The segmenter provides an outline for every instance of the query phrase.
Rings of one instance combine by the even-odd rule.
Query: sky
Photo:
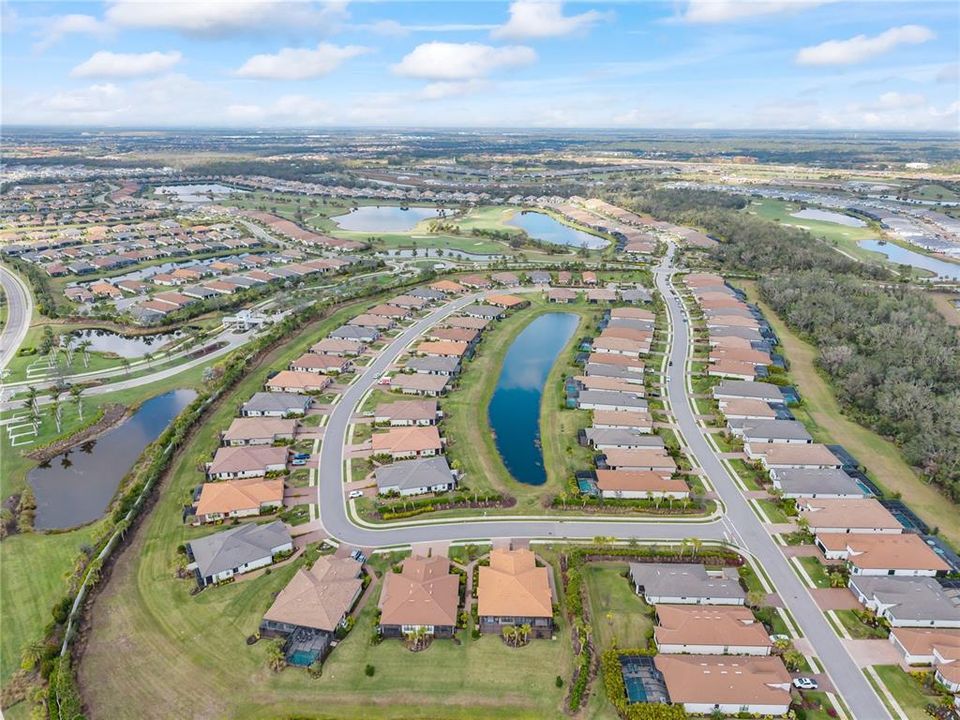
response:
[[[762,129],[957,131],[960,127],[960,4],[952,1],[686,0],[631,2],[565,2],[530,0],[507,2],[326,2],[255,0],[198,1],[16,2],[2,1],[2,123],[9,125],[168,127],[436,127]]]

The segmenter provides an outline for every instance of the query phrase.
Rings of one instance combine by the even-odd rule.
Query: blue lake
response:
[[[579,320],[577,315],[569,313],[549,313],[534,320],[519,334],[507,351],[499,379],[489,406],[489,421],[495,435],[495,444],[510,474],[520,482],[539,486],[547,481],[540,442],[540,408],[545,381],[559,354],[576,330]]]
[[[132,417],[97,438],[77,446],[29,472],[28,481],[35,493],[37,504],[35,527],[39,529],[64,529],[88,523],[101,517],[113,498],[121,481],[147,445],[158,437],[172,420],[197,396],[193,389],[180,389],[163,394],[144,402]],[[54,423],[50,410],[48,406],[42,408],[45,423]],[[85,399],[84,413],[95,412],[91,402]]]
[[[342,229],[347,231],[385,233],[396,232],[408,232],[414,229],[418,223],[424,220],[441,217],[441,211],[435,208],[415,207],[404,209],[398,206],[362,206],[347,214],[330,218]]]
[[[858,244],[865,249],[884,254],[891,262],[909,265],[935,273],[938,277],[949,278],[960,281],[960,264],[948,262],[913,251],[892,243],[883,244],[875,240],[864,240]]]
[[[507,223],[524,230],[531,238],[552,244],[595,249],[605,248],[609,243],[606,239],[571,227],[560,222],[547,214],[535,212],[516,213]]]

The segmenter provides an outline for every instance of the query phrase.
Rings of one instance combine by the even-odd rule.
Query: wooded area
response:
[[[960,339],[955,329],[947,325],[924,293],[896,282],[886,270],[849,259],[803,230],[785,227],[734,211],[744,200],[707,191],[679,191],[653,193],[631,204],[664,219],[700,227],[722,244],[711,254],[724,270],[757,273],[762,298],[781,315],[786,323],[818,347],[820,368],[829,376],[842,407],[864,425],[893,440],[902,448],[905,458],[954,501],[960,501]]]

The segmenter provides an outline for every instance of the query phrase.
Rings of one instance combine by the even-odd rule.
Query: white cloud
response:
[[[94,16],[81,14],[69,14],[51,18],[44,23],[38,34],[41,38],[35,43],[34,48],[39,51],[43,51],[58,43],[66,36],[72,34],[83,34],[96,36],[102,38],[107,36],[110,32],[109,26]]]
[[[98,51],[85,61],[74,67],[70,74],[74,77],[99,77],[128,78],[159,74],[168,71],[182,60],[182,55],[179,51],[138,53],[115,53],[107,51]]]
[[[954,84],[954,85],[960,82],[960,63],[952,63],[941,68],[936,75],[936,82],[941,83]]]
[[[403,24],[394,20],[388,19],[370,23],[349,26],[349,29],[372,33],[378,35],[392,37],[400,37],[419,32],[443,33],[488,31],[498,27],[493,24],[459,23],[425,24]]]
[[[922,44],[934,38],[934,33],[928,28],[916,25],[907,25],[892,28],[878,35],[871,37],[862,34],[846,40],[832,40],[813,46],[801,49],[796,56],[796,63],[803,65],[846,65],[859,63],[888,52],[903,44]]]
[[[499,69],[528,65],[536,61],[537,55],[531,48],[523,46],[511,46],[497,47],[476,43],[460,43],[430,42],[419,45],[392,68],[394,73],[403,76],[444,81],[455,81],[475,79],[484,77]]]
[[[107,9],[105,17],[111,24],[121,27],[174,30],[192,35],[220,36],[251,32],[259,33],[276,29],[290,29],[306,31],[331,30],[347,17],[346,2],[331,1],[318,3],[304,1],[250,0],[115,0]]]
[[[260,125],[265,124],[291,126],[306,126],[326,124],[332,122],[329,105],[323,101],[313,97],[298,94],[294,95],[285,95],[270,103],[264,104],[233,104],[228,106],[226,110],[227,119],[231,122],[244,125],[253,124]]]
[[[357,46],[339,46],[328,43],[321,43],[314,49],[285,48],[274,54],[261,54],[250,57],[236,72],[237,76],[250,78],[284,80],[301,80],[326,75],[334,70],[346,60],[369,52],[368,48]]]
[[[511,39],[557,37],[567,35],[587,29],[599,22],[610,17],[609,13],[602,13],[595,10],[590,10],[581,14],[569,16],[564,16],[562,2],[547,0],[515,0],[509,7],[510,17],[506,24],[497,28],[490,34],[494,37]]]
[[[438,81],[427,84],[418,94],[419,98],[425,100],[439,100],[472,94],[486,87],[488,83],[482,80],[473,79],[475,80],[457,81]]]
[[[836,0],[690,0],[681,16],[684,21],[692,23],[721,23],[789,12],[795,12],[838,1]]]

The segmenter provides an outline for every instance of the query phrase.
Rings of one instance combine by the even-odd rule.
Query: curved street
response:
[[[33,303],[31,294],[21,278],[7,267],[0,265],[0,279],[7,301],[7,319],[0,334],[0,370],[4,369],[16,353],[28,331],[33,309]]]

